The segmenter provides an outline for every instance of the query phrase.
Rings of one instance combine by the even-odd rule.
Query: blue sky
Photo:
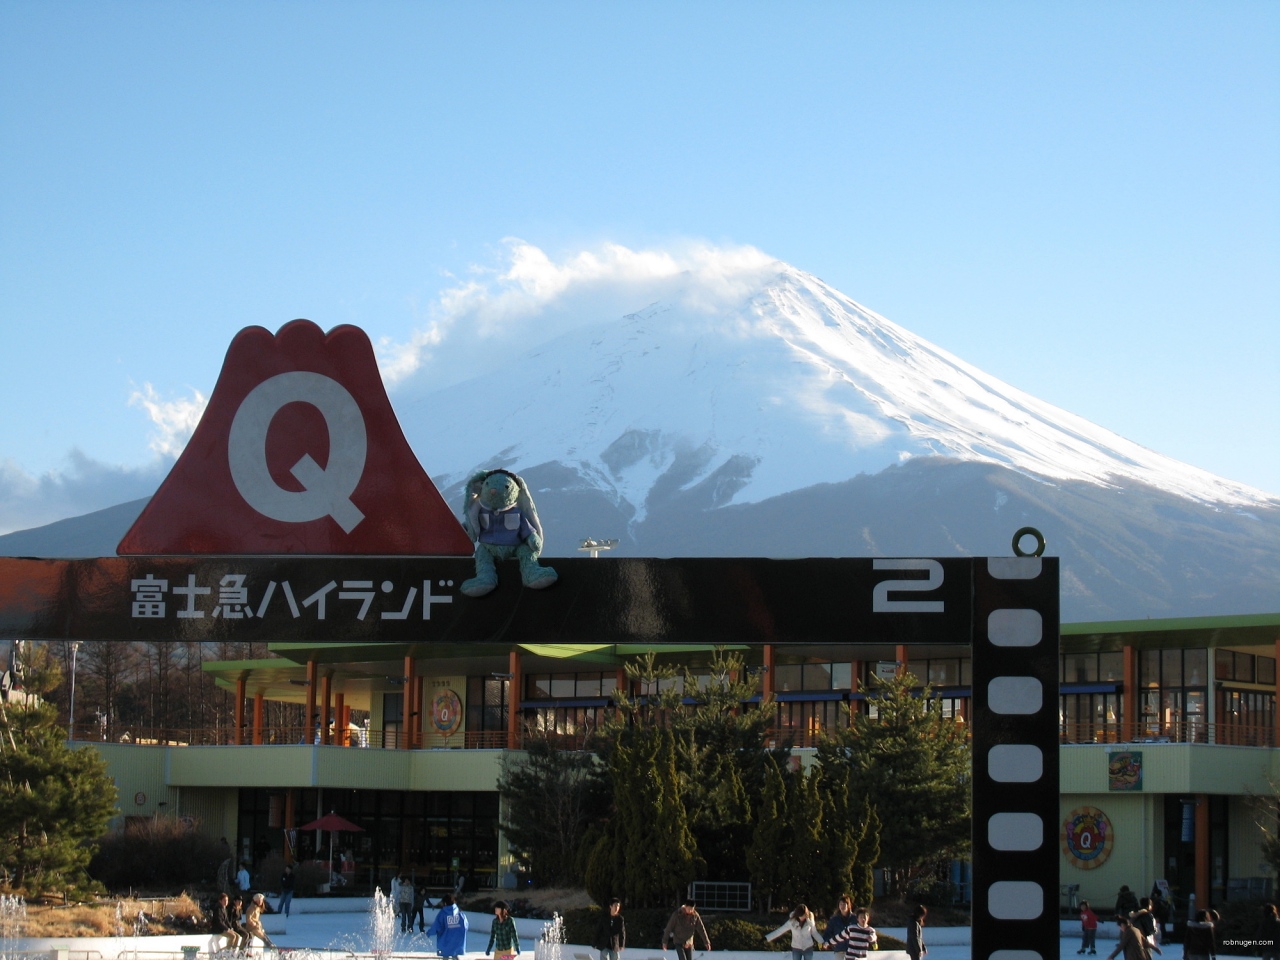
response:
[[[306,316],[327,327],[351,321],[392,346],[413,341],[459,289],[501,277],[520,238],[557,264],[616,243],[636,252],[752,247],[815,274],[855,299],[994,375],[1160,452],[1280,494],[1280,5],[1273,3],[388,3],[53,3],[0,4],[0,533],[143,496],[156,486],[237,330]]]

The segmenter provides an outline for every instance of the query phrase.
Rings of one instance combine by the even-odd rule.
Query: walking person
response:
[[[426,927],[425,913],[428,903],[425,884],[425,880],[419,880],[414,884],[412,913],[410,921],[410,929],[417,924],[420,933],[425,933]]]
[[[509,906],[503,899],[494,904],[494,920],[491,925],[490,938],[484,952],[487,956],[494,950],[495,960],[511,960],[520,952],[518,935],[515,923],[509,912]]]
[[[276,949],[274,943],[269,939],[261,922],[261,917],[265,907],[265,895],[261,893],[254,893],[245,916],[244,928],[246,932],[244,947],[246,951],[251,947],[253,938],[261,939],[265,948]]]
[[[1118,916],[1117,921],[1119,928],[1119,937],[1117,945],[1106,960],[1113,960],[1123,953],[1123,960],[1151,960],[1152,949],[1159,955],[1163,952],[1159,947],[1152,945],[1141,931],[1133,925],[1127,916]]]
[[[251,880],[248,861],[241,863],[238,871],[236,875],[236,885],[243,902],[247,902],[250,893],[251,885]]]
[[[805,904],[798,904],[784,924],[765,936],[766,941],[772,941],[786,933],[791,933],[791,948],[792,960],[812,960],[814,948],[821,945],[822,941],[813,916]]]
[[[1119,889],[1115,905],[1115,913],[1117,917],[1123,916],[1127,918],[1139,909],[1138,897],[1127,885],[1122,885]]]
[[[442,905],[428,933],[436,940],[437,953],[446,960],[455,960],[466,951],[466,937],[469,925],[466,915],[457,907],[452,894],[447,894],[442,897]]]
[[[702,920],[696,909],[696,901],[687,898],[672,915],[664,928],[662,948],[664,952],[669,946],[674,947],[678,960],[691,960],[696,937],[701,937],[707,951],[712,951],[711,943]]]
[[[1096,937],[1099,919],[1087,900],[1082,900],[1079,906],[1079,913],[1082,937],[1081,946],[1077,953],[1084,954],[1096,955]]]
[[[923,905],[917,905],[913,914],[912,920],[907,929],[906,951],[912,960],[918,960],[928,952],[924,943],[923,928],[927,914],[927,908]]]
[[[855,922],[851,898],[846,894],[840,896],[835,910],[827,922],[823,939],[828,940],[842,932],[846,927]]]
[[[391,894],[400,923],[400,933],[411,932],[413,921],[413,904],[414,892],[413,885],[403,872],[398,876],[393,878]]]
[[[1183,955],[1186,960],[1211,960],[1215,955],[1215,929],[1208,910],[1199,910],[1194,921],[1187,921],[1183,944]],[[1263,956],[1267,955],[1263,946]]]
[[[824,941],[828,946],[840,943],[846,944],[845,951],[846,960],[864,960],[869,950],[878,949],[877,931],[869,924],[870,912],[865,908],[861,907],[854,911],[854,922],[848,925],[838,935],[824,937]]]
[[[290,914],[290,910],[296,884],[296,879],[291,865],[286,864],[280,882],[280,892],[276,910],[288,918]]]
[[[607,913],[602,917],[597,933],[595,946],[600,950],[601,956],[600,960],[620,960],[620,955],[626,944],[626,933],[625,922],[621,912],[621,900],[614,897],[609,903]]]
[[[1138,910],[1132,913],[1130,918],[1132,923],[1148,940],[1150,944],[1154,946],[1158,944],[1157,931],[1157,923],[1150,898],[1144,897],[1140,901]]]

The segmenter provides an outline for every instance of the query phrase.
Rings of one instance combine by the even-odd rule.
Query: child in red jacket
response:
[[[1098,916],[1091,908],[1088,901],[1081,901],[1079,908],[1079,914],[1082,927],[1082,946],[1076,953],[1096,955],[1095,941],[1098,924]]]

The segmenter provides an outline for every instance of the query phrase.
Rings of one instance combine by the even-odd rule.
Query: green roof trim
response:
[[[1126,645],[1141,648],[1179,648],[1274,645],[1280,638],[1280,613],[1071,623],[1060,625],[1063,650],[1078,652],[1117,649]]]

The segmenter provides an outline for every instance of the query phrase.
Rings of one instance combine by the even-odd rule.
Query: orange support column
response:
[[[308,660],[306,667],[307,673],[307,690],[306,715],[304,720],[303,743],[314,743],[313,730],[318,718],[317,709],[318,665],[315,660]]]
[[[256,745],[262,744],[263,740],[263,729],[264,695],[260,689],[255,694],[254,699],[253,720],[252,743]]]
[[[238,745],[242,743],[242,734],[245,718],[246,679],[242,677],[236,680],[236,699],[234,713],[234,729],[232,737],[232,743]]]
[[[343,733],[343,746],[351,746],[350,731],[350,721],[351,707],[344,702],[339,708],[341,726]]]
[[[402,716],[400,749],[410,749],[412,745],[412,696],[414,687],[413,680],[415,668],[414,658],[408,655],[404,659]]]
[[[332,672],[326,672],[323,681],[322,689],[321,726],[321,733],[320,742],[327,745],[331,743],[330,721],[332,696]]]
[[[514,750],[520,748],[520,735],[521,692],[523,684],[521,650],[516,646],[509,652],[509,670],[507,740],[507,749]]]
[[[1136,738],[1138,726],[1137,656],[1137,651],[1132,645],[1126,645],[1123,649],[1123,675],[1122,718],[1119,739],[1123,742],[1131,742]]]
[[[895,659],[897,663],[895,675],[899,677],[904,676],[909,670],[909,654],[907,646],[899,644],[895,648]]]
[[[334,742],[341,746],[349,746],[348,727],[344,717],[345,705],[345,695],[343,691],[338,691],[335,695],[335,735]]]

